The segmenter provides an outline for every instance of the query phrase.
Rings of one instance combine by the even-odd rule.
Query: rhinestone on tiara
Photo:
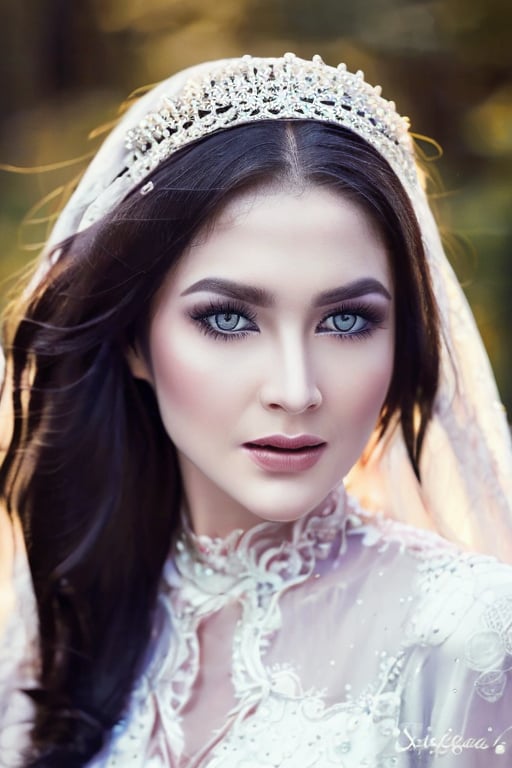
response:
[[[127,175],[135,183],[141,181],[163,161],[179,149],[214,132],[243,124],[269,119],[318,120],[343,126],[358,134],[382,154],[407,188],[413,189],[418,185],[413,145],[409,132],[409,120],[396,112],[395,104],[382,98],[380,86],[373,87],[366,83],[362,72],[350,73],[342,63],[336,68],[325,64],[319,55],[308,62],[288,52],[283,58],[269,59],[248,56],[215,64],[208,72],[186,82],[180,94],[174,97],[164,96],[157,111],[150,113],[134,128],[127,133],[126,146],[129,151],[126,160]]]

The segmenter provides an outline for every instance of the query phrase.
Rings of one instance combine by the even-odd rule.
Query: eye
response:
[[[382,325],[386,318],[386,313],[385,309],[370,303],[362,305],[342,306],[324,317],[318,327],[317,332],[335,336],[342,339],[345,338],[357,339],[369,335],[375,330]]]
[[[345,312],[338,314],[332,315],[326,318],[323,323],[327,330],[343,333],[357,333],[366,329],[369,325],[369,320],[357,314]]]
[[[258,331],[253,312],[248,308],[225,302],[210,302],[205,306],[203,305],[195,308],[189,313],[191,318],[199,327],[202,332],[225,341],[244,338],[251,332]]]
[[[226,312],[210,315],[204,318],[206,322],[208,322],[213,329],[222,333],[227,333],[247,330],[251,325],[250,321],[242,315],[234,312]]]

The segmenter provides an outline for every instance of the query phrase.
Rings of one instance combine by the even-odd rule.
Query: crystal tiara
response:
[[[163,161],[180,148],[217,131],[244,124],[268,119],[315,120],[341,125],[355,132],[381,153],[406,187],[413,190],[418,184],[413,145],[409,132],[409,120],[396,112],[395,104],[382,98],[380,86],[373,87],[365,82],[362,72],[350,73],[342,63],[336,68],[325,64],[319,55],[308,62],[288,52],[281,58],[255,58],[250,56],[213,63],[209,69],[188,80],[177,96],[164,96],[157,111],[151,113],[126,134],[126,173],[134,184],[140,182]]]

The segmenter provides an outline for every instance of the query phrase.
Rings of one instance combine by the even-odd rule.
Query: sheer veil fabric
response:
[[[422,455],[420,486],[411,468],[399,428],[392,430],[376,445],[372,440],[357,466],[325,502],[325,506],[293,524],[262,523],[244,534],[236,530],[224,540],[195,536],[185,524],[165,566],[146,665],[127,710],[104,749],[90,764],[90,768],[309,768],[506,767],[512,747],[512,569],[494,558],[512,562],[512,450],[509,431],[489,363],[467,302],[446,257],[422,184],[404,184],[419,222],[442,319],[442,366],[440,387]],[[125,175],[125,134],[158,106],[163,96],[176,97],[188,80],[225,65],[224,61],[195,66],[166,80],[135,103],[104,142],[60,216],[44,250],[33,286],[59,256],[58,244],[110,210],[135,186]],[[29,736],[31,713],[22,689],[34,686],[38,667],[36,614],[24,554],[19,544],[10,589],[19,607],[0,628],[0,766],[15,768]]]
[[[442,352],[441,381],[436,400],[433,420],[429,426],[421,459],[421,487],[410,468],[401,434],[397,430],[371,453],[367,461],[360,464],[347,484],[367,508],[382,512],[396,519],[433,530],[471,550],[492,554],[508,562],[512,562],[512,458],[509,428],[486,353],[473,317],[461,288],[445,255],[436,225],[424,194],[420,192],[413,202],[423,236],[442,320]]]

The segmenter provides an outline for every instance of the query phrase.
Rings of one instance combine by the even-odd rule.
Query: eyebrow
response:
[[[233,299],[237,299],[259,307],[272,307],[275,303],[275,298],[273,294],[264,289],[257,287],[224,279],[212,277],[202,279],[194,283],[180,294],[183,296],[198,292],[214,292]],[[313,307],[323,307],[338,302],[359,297],[373,293],[378,293],[390,301],[392,297],[387,288],[378,280],[374,278],[367,277],[358,279],[339,287],[322,292],[313,299]]]
[[[253,305],[263,307],[271,307],[275,302],[274,296],[266,290],[256,287],[229,280],[217,278],[206,278],[198,281],[182,292],[181,297],[195,292],[208,291],[224,295],[230,298],[242,300]]]
[[[346,300],[355,298],[374,293],[379,294],[391,301],[392,297],[388,290],[380,281],[375,278],[366,277],[356,280],[339,287],[320,293],[314,301],[313,306],[320,307]]]

